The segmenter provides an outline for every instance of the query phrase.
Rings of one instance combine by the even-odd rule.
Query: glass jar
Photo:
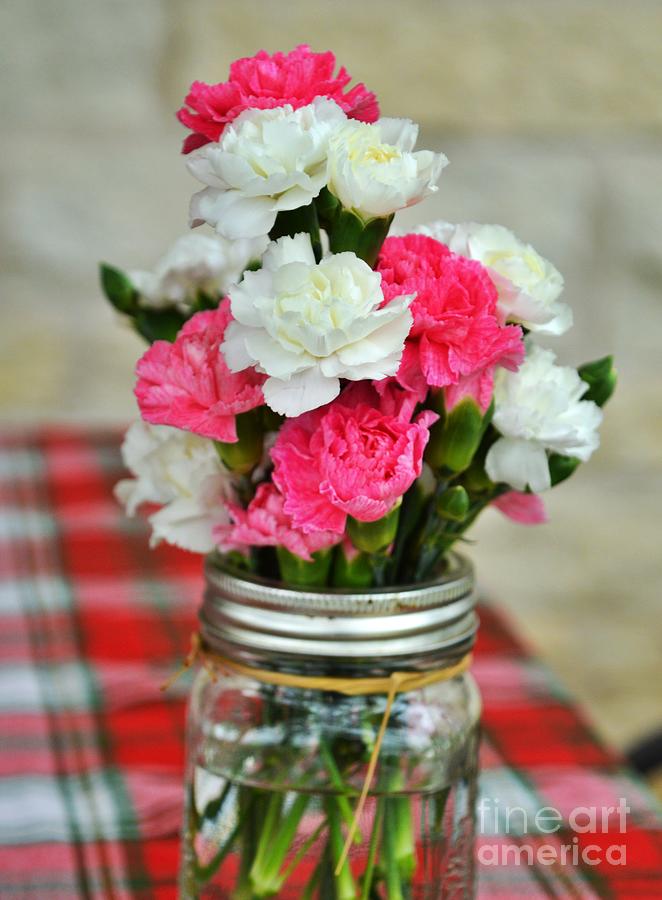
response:
[[[474,680],[468,672],[395,695],[366,801],[345,861],[342,850],[385,712],[386,692],[349,696],[332,690],[265,683],[259,672],[269,671],[307,676],[385,679],[394,672],[438,672],[462,661],[473,645],[477,624],[471,567],[465,559],[452,555],[444,575],[431,584],[362,591],[292,589],[231,573],[210,557],[206,570],[206,593],[200,616],[202,642],[205,649],[258,672],[222,673],[217,666],[203,665],[196,677],[189,704],[186,800],[180,890],[181,897],[239,900],[274,897],[284,900],[435,900],[473,896],[473,843],[480,699]]]

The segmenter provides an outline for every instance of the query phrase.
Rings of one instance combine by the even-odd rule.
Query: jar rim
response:
[[[216,651],[240,661],[261,665],[282,664],[288,660],[323,659],[332,662],[369,660],[411,668],[428,668],[466,653],[473,644],[477,627],[472,563],[458,554],[449,554],[447,568],[437,579],[421,584],[360,590],[293,588],[255,576],[247,576],[221,564],[217,557],[208,557],[206,564],[206,589],[200,616],[202,638]]]
[[[243,571],[223,561],[219,554],[208,554],[205,563],[205,575],[207,584],[244,603],[286,609],[309,615],[373,616],[396,613],[417,608],[438,607],[471,593],[474,587],[474,569],[469,559],[455,552],[450,552],[444,560],[445,568],[434,578],[419,583],[380,587],[357,588],[321,587],[288,587],[281,582]]]

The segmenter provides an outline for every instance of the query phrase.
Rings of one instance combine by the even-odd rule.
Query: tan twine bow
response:
[[[191,635],[191,648],[181,667],[161,687],[162,692],[167,690],[199,659],[214,678],[218,672],[242,675],[266,684],[339,693],[348,696],[382,694],[386,696],[386,703],[370,758],[361,792],[335,873],[338,876],[344,865],[359,824],[374,776],[383,740],[397,694],[414,691],[436,683],[450,680],[466,671],[471,663],[472,656],[469,652],[455,664],[424,672],[405,671],[392,673],[388,676],[357,678],[294,675],[256,668],[232,660],[205,647],[200,634],[196,632]]]

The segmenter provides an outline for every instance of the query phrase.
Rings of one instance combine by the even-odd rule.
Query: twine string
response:
[[[339,693],[348,696],[382,694],[386,695],[386,703],[366,772],[359,798],[335,872],[337,877],[344,866],[370,791],[383,741],[397,694],[414,691],[435,683],[449,680],[466,671],[471,664],[471,653],[467,654],[454,664],[425,672],[407,671],[396,671],[387,676],[356,678],[296,675],[252,667],[219,654],[205,647],[199,632],[194,632],[191,637],[191,647],[181,666],[160,688],[165,692],[199,659],[214,678],[218,672],[242,675],[266,684]]]

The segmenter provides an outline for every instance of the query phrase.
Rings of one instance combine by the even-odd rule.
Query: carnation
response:
[[[286,54],[278,52],[271,55],[263,50],[252,57],[237,60],[231,64],[228,81],[212,85],[197,81],[193,83],[183,106],[177,113],[178,120],[193,132],[184,142],[183,152],[187,153],[211,141],[218,141],[227,125],[234,120],[246,109],[267,109],[287,105],[295,109],[310,104],[316,97],[325,97],[335,101],[347,116],[367,122],[374,122],[380,116],[376,96],[361,83],[347,90],[351,77],[343,66],[335,75],[336,61],[333,52],[313,53],[308,45],[303,44]]]
[[[421,474],[424,450],[429,437],[429,427],[438,417],[434,412],[424,411],[412,422],[417,397],[398,389],[397,402],[391,390],[382,398],[368,384],[351,386],[332,404],[285,422],[271,453],[274,464],[273,479],[285,498],[284,509],[296,527],[306,532],[324,530],[340,534],[344,532],[348,515],[362,522],[376,521],[386,515]]]
[[[228,510],[233,524],[222,524],[215,531],[215,538],[223,552],[235,551],[244,552],[248,546],[281,546],[300,558],[310,561],[312,553],[328,548],[338,543],[340,539],[338,535],[329,531],[311,531],[307,533],[293,525],[291,517],[284,511],[284,498],[272,482],[258,485],[255,496],[245,510],[233,503],[228,504]]]
[[[412,296],[393,292],[385,305],[379,275],[353,253],[347,252],[328,256],[316,264],[309,235],[299,233],[295,238],[284,237],[268,246],[260,271],[246,273],[242,283],[233,287],[230,292],[234,321],[228,326],[223,348],[228,367],[236,373],[252,365],[268,376],[263,387],[265,402],[276,412],[291,417],[326,404],[339,394],[341,380],[380,379],[396,373],[412,320],[407,308]]]
[[[452,251],[480,262],[488,268],[499,294],[498,306],[505,319],[520,323],[530,330],[553,335],[562,335],[573,325],[572,309],[559,299],[564,283],[563,278],[556,268],[530,245],[523,242],[504,226],[467,223],[456,225],[439,221],[415,230],[419,233],[429,235],[448,245]]]
[[[185,313],[191,312],[201,294],[211,298],[225,295],[230,285],[239,280],[250,263],[260,258],[268,242],[266,235],[260,238],[232,240],[196,233],[187,233],[176,240],[156,265],[153,271],[134,271],[129,274],[132,284],[139,294],[139,303],[143,308],[160,309],[174,307]]]
[[[221,351],[221,343],[231,319],[230,304],[226,299],[216,310],[197,313],[183,326],[174,342],[157,341],[148,349],[139,362],[136,370],[138,378],[135,392],[142,417],[149,423],[175,426],[208,438],[231,443],[237,441],[235,416],[263,405],[262,387],[264,376],[249,368],[239,373],[233,373],[228,369]]]
[[[187,166],[196,179],[208,186],[191,197],[190,220],[193,226],[208,222],[220,234],[229,239],[257,237],[266,234],[273,228],[278,212],[296,209],[310,204],[327,182],[327,153],[329,137],[346,119],[344,112],[334,101],[317,97],[311,104],[295,109],[289,104],[271,109],[248,109],[226,128],[219,142],[205,145],[187,156]]]
[[[406,119],[384,118],[373,124],[349,121],[332,136],[329,145],[329,163],[328,188],[344,207],[353,211],[365,220],[389,216],[398,210],[412,205],[438,190],[436,184],[442,169],[449,162],[443,154],[426,151],[413,152],[418,134],[418,126]]]
[[[222,465],[211,441],[172,427],[151,425],[139,420],[129,427],[122,445],[122,459],[134,478],[120,480],[115,488],[116,497],[125,507],[128,515],[133,516],[139,507],[145,504],[156,504],[162,507],[148,518],[152,529],[151,546],[164,541],[197,553],[208,553],[215,547],[214,530],[229,521],[226,504],[235,498],[229,475]]]
[[[497,292],[485,268],[479,263],[455,254],[439,241],[427,236],[411,234],[406,236],[388,238],[383,245],[377,267],[382,276],[382,288],[386,299],[403,293],[416,295],[410,307],[414,320],[396,378],[405,388],[420,391],[427,386],[446,388],[447,406],[451,407],[466,394],[472,396],[484,411],[490,404],[492,393],[494,367],[499,366],[516,369],[524,354],[521,328],[501,324],[497,311]]]
[[[551,487],[547,450],[586,462],[599,445],[598,428],[602,419],[601,409],[593,402],[580,399],[589,388],[575,370],[555,363],[555,353],[527,341],[527,357],[517,373],[499,371],[495,385],[495,407],[492,423],[501,436],[489,449],[484,467],[492,481],[505,483],[520,491],[528,488],[537,493]]]

